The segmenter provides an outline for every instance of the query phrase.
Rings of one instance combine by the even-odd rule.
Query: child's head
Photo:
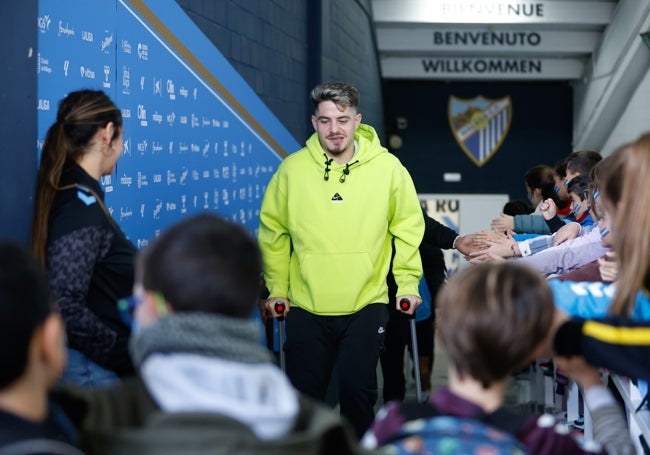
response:
[[[589,212],[590,206],[590,193],[592,189],[592,183],[590,177],[587,175],[579,175],[571,179],[567,187],[568,194],[570,199],[571,209],[576,219],[580,219],[585,213]]]
[[[40,383],[48,386],[52,385],[62,371],[65,363],[64,334],[63,324],[58,315],[52,312],[47,276],[41,267],[28,251],[16,245],[2,242],[0,248],[0,390],[7,388],[30,375],[30,383]]]
[[[136,264],[136,287],[141,289],[147,295],[151,294],[155,300],[162,300],[175,312],[197,312],[214,313],[234,317],[249,318],[258,302],[260,279],[262,269],[260,252],[256,242],[244,228],[215,215],[201,214],[186,219],[174,225],[164,232],[139,254]]]
[[[554,313],[553,295],[547,283],[539,272],[522,265],[507,262],[495,264],[482,264],[464,268],[452,276],[440,292],[437,301],[438,314],[437,319],[438,334],[459,377],[470,376],[487,387],[517,371],[535,358],[536,350],[540,348],[549,333]]]

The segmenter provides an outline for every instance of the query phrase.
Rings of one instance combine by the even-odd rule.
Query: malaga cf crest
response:
[[[509,96],[499,99],[490,99],[480,96],[470,99],[462,99],[450,95],[448,110],[448,118],[453,135],[460,146],[470,159],[479,167],[483,166],[501,146],[509,130],[512,114],[511,100]]]

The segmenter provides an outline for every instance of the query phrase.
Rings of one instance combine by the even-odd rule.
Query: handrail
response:
[[[633,418],[642,436],[646,443],[650,443],[650,422],[646,420],[641,412],[637,412],[637,409],[641,403],[643,397],[637,400],[632,397],[629,390],[631,384],[629,379],[615,374],[611,374],[609,375],[624,401],[629,415]]]

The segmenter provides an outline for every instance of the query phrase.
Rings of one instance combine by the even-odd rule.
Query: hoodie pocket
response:
[[[354,312],[357,307],[368,302],[360,302],[362,295],[373,279],[373,267],[369,255],[364,252],[359,253],[307,253],[300,267],[303,278],[306,285],[306,291],[313,306],[314,312],[318,314],[348,314]]]

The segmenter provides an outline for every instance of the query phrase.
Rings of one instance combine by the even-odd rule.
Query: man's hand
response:
[[[470,234],[463,236],[458,237],[456,241],[455,246],[456,250],[465,256],[469,256],[473,251],[478,251],[486,248],[485,241],[486,236],[481,233],[476,233],[474,234]]]
[[[509,230],[514,230],[514,216],[507,215],[502,213],[499,217],[492,220],[491,224],[491,228],[497,232],[503,233]]]
[[[288,298],[284,297],[269,297],[265,303],[265,308],[268,313],[271,317],[276,318],[280,316],[285,316],[290,310],[290,302]],[[284,304],[284,312],[280,313],[276,312],[276,303],[280,302]]]
[[[486,262],[491,257],[495,256],[503,258],[507,258],[515,256],[521,256],[518,244],[513,237],[512,231],[508,230],[507,236],[499,235],[492,240],[485,241],[485,248],[481,250],[475,250],[468,255],[470,258],[470,262],[475,263],[471,259],[482,258],[477,262]]]
[[[406,314],[412,315],[415,311],[418,306],[422,303],[421,297],[414,295],[400,295],[402,296],[397,296],[396,301],[396,306],[397,310]],[[400,308],[400,303],[404,298],[410,302],[410,306],[407,311],[403,311],[401,307]]]
[[[504,233],[488,230],[484,230],[472,234],[474,243],[474,246],[479,247],[479,249],[487,248],[489,246],[488,242],[501,239],[507,237]]]

